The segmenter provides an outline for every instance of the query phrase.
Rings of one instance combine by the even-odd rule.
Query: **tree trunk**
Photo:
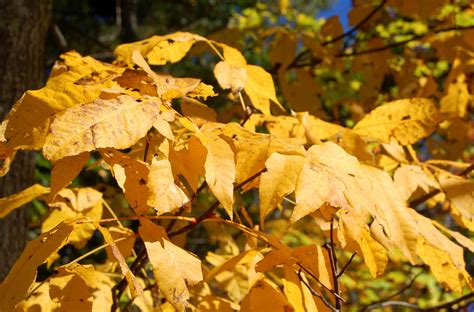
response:
[[[36,89],[40,86],[42,73],[44,68],[44,59],[46,36],[51,13],[52,0],[0,0],[0,116],[2,120],[13,105],[27,89]],[[24,207],[11,213],[6,217],[0,220],[0,282],[5,278],[13,264],[21,253],[27,241],[27,211]],[[19,191],[32,184],[34,169],[34,162],[32,153],[18,153],[7,175],[0,179],[0,198]]]

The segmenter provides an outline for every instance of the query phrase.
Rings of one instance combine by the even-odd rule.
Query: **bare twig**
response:
[[[333,231],[334,221],[335,220],[331,219],[330,228],[330,239],[329,243],[325,247],[328,249],[329,253],[331,269],[332,277],[334,285],[335,303],[335,307],[337,311],[340,311],[342,306],[340,298],[339,280],[338,276],[339,276],[337,265],[337,260],[334,248],[334,242]]]
[[[406,284],[406,285],[396,292],[395,293],[388,296],[379,300],[373,302],[369,304],[362,308],[362,311],[369,310],[371,306],[375,306],[381,303],[386,302],[395,297],[402,294],[404,292],[410,288],[411,288],[415,281],[417,277],[423,273],[423,271],[417,274],[411,279],[409,283]]]
[[[340,271],[337,275],[337,278],[340,278],[343,274],[354,258],[356,256],[357,252],[354,252],[351,256],[350,258]]]
[[[301,273],[301,268],[298,272],[298,277],[301,282],[306,286],[311,293],[312,295],[317,297],[332,311],[337,311],[336,308],[333,307],[331,303],[329,303],[325,297],[321,294],[316,291],[302,278]]]
[[[387,1],[388,0],[384,0],[376,7],[365,17],[357,24],[352,28],[346,32],[332,39],[322,42],[322,46],[326,46],[327,45],[338,41],[352,35],[353,33],[359,29],[375,15],[379,10],[383,8],[383,7]],[[301,67],[297,64],[300,60],[311,52],[308,48],[305,50],[300,52],[286,68],[290,68]]]
[[[351,35],[356,31],[359,29],[375,15],[378,11],[382,9],[385,4],[386,4],[387,0],[383,0],[379,5],[375,7],[372,11],[357,24],[352,28],[346,32],[330,40],[326,41],[322,43],[323,46],[332,43],[336,42],[342,39]]]

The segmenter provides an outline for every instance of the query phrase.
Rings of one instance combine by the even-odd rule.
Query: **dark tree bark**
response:
[[[2,120],[8,112],[13,104],[17,101],[26,90],[39,88],[44,67],[44,60],[46,36],[51,13],[52,0],[0,0],[0,116]],[[27,241],[27,213],[25,207],[11,213],[6,217],[0,220],[0,281],[4,279],[13,264],[21,253]],[[32,184],[34,169],[34,161],[31,153],[18,153],[7,175],[0,179],[0,198],[19,191]]]

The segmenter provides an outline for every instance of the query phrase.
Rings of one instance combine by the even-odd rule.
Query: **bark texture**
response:
[[[13,105],[27,89],[36,89],[40,87],[42,73],[44,69],[44,54],[46,38],[51,12],[52,0],[0,0],[0,116],[2,120]],[[13,212],[3,219],[0,219],[0,281],[3,280],[22,251],[27,241],[27,213],[24,207]],[[32,184],[34,169],[34,162],[32,153],[18,153],[7,175],[0,179],[0,198],[19,191]]]

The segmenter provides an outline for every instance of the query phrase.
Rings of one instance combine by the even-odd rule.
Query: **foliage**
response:
[[[30,242],[0,288],[0,310],[81,310],[140,309],[218,311],[322,311],[346,308],[357,310],[389,306],[449,308],[462,306],[473,294],[472,266],[466,265],[466,259],[472,262],[474,221],[474,185],[472,181],[472,92],[474,7],[461,1],[454,4],[432,1],[385,1],[375,4],[356,2],[349,16],[352,27],[345,33],[336,16],[323,23],[302,15],[286,0],[277,7],[261,5],[235,16],[230,29],[207,38],[182,31],[118,46],[112,65],[74,52],[64,53],[54,67],[45,88],[24,93],[1,125],[2,174],[6,173],[18,150],[39,150],[52,165],[49,185],[35,184],[21,192],[0,200],[0,217],[33,200],[39,208],[47,204],[49,212],[36,221],[42,233]],[[176,77],[161,71],[165,64],[184,62],[187,55],[196,62],[200,59],[213,64],[213,79]],[[75,177],[86,174],[93,175],[94,185],[81,185]],[[238,45],[244,42],[254,45],[249,51]],[[230,45],[228,37],[238,34]]]

